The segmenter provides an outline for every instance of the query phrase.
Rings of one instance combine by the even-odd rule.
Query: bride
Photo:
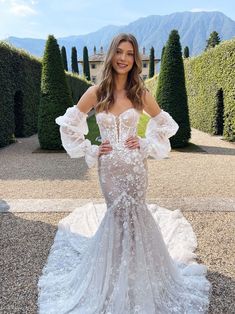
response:
[[[145,199],[148,181],[147,157],[151,156],[158,160],[168,157],[171,148],[169,138],[178,132],[179,126],[169,113],[161,109],[144,85],[140,77],[142,65],[137,42],[133,35],[121,33],[113,38],[105,59],[101,83],[91,87],[84,93],[77,105],[68,108],[64,115],[56,118],[56,122],[59,126],[63,146],[71,158],[78,158],[84,156],[88,167],[97,166],[100,186],[106,202],[101,204],[91,202],[79,207],[59,222],[57,232],[46,264],[38,281],[38,308],[40,314],[164,314],[172,313],[185,314],[207,313],[212,284],[206,279],[207,267],[194,261],[196,256],[193,252],[197,245],[196,237],[190,224],[178,209],[173,211],[151,204],[147,204]],[[87,116],[91,108],[95,108],[97,122],[102,140],[102,145],[92,145],[90,141],[84,137],[88,132]],[[150,117],[144,138],[137,137],[137,125],[143,109]]]

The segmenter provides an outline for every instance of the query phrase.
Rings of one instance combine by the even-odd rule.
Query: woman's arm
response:
[[[60,132],[62,144],[64,148],[67,152],[71,158],[79,158],[84,156],[87,164],[89,168],[95,166],[97,162],[99,153],[99,146],[91,144],[90,140],[86,139],[84,135],[88,135],[88,126],[87,122],[88,112],[93,108],[96,103],[96,86],[91,86],[83,95],[77,104],[72,107],[67,108],[66,113],[62,116],[60,116],[55,119],[56,123],[60,126]]]
[[[144,111],[151,116],[146,127],[145,138],[139,137],[139,144],[141,153],[144,159],[150,156],[156,159],[162,159],[168,157],[171,147],[170,143],[169,138],[176,134],[179,128],[179,126],[169,113],[160,108],[158,104],[150,93],[147,90],[143,97]]]
[[[96,93],[98,86],[96,85],[92,86],[90,86],[82,96],[76,105],[78,109],[82,112],[87,113],[93,108],[94,108],[97,103],[97,98]]]
[[[152,95],[147,89],[143,94],[142,99],[144,106],[144,108],[143,108],[146,113],[152,117],[153,117],[160,113],[161,111],[161,109],[155,99]]]

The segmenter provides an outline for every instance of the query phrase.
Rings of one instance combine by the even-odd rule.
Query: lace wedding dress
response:
[[[196,237],[190,224],[184,217],[179,209],[172,211],[153,204],[147,204],[145,200],[147,185],[147,157],[151,156],[159,160],[167,157],[171,149],[169,138],[175,134],[179,127],[170,114],[162,109],[157,116],[150,118],[146,130],[145,138],[140,139],[140,149],[131,150],[123,145],[127,137],[137,134],[137,125],[141,113],[133,107],[116,116],[111,113],[102,112],[95,114],[103,141],[108,139],[113,149],[109,154],[98,157],[98,147],[84,137],[88,132],[87,115],[79,110],[76,105],[67,109],[66,113],[55,120],[60,126],[60,132],[63,145],[71,158],[78,158],[84,156],[89,168],[97,165],[101,190],[105,198],[105,203],[101,204],[91,202],[79,207],[59,222],[58,229],[45,266],[38,283],[38,308],[40,314],[156,314],[181,313],[194,314],[207,313],[211,290],[211,283],[206,279],[207,267],[196,262],[194,251],[197,245]]]

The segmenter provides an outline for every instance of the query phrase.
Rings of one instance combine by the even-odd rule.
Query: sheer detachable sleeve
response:
[[[147,158],[149,156],[159,160],[168,157],[170,150],[171,152],[171,147],[170,143],[169,138],[176,134],[179,128],[179,126],[169,113],[161,109],[161,112],[154,117],[151,117],[147,125],[145,134],[145,138],[139,137],[140,149],[141,155],[142,153],[143,158]]]
[[[64,148],[67,152],[71,158],[79,158],[85,156],[85,160],[89,168],[90,168],[96,165],[98,160],[98,154],[99,146],[91,144],[90,140],[86,139],[84,135],[87,135],[89,130],[88,129],[87,118],[88,114],[83,112],[75,105],[72,107],[68,107],[64,115],[56,118],[55,121],[60,127],[60,132],[62,144]]]

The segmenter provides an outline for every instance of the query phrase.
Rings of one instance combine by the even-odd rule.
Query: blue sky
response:
[[[161,1],[155,0],[119,0],[115,1],[107,0],[0,0],[0,19],[1,23],[0,32],[0,40],[10,36],[38,38],[46,38],[48,34],[53,34],[58,38],[73,35],[78,35],[93,32],[106,25],[125,25],[141,17],[145,17],[151,15],[167,15],[176,12],[190,11],[194,12],[203,11],[220,11],[235,21],[235,0],[205,0],[201,1],[185,0],[172,1],[166,0]]]

